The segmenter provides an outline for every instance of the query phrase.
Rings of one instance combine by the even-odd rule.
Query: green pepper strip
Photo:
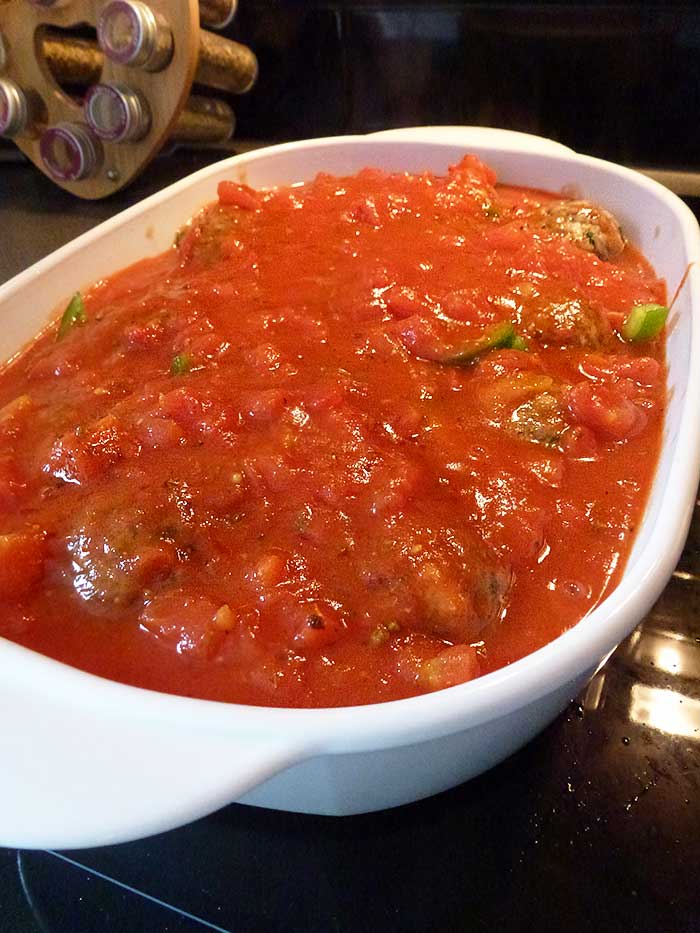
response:
[[[62,316],[59,325],[57,335],[57,340],[63,339],[75,326],[84,325],[87,321],[87,315],[85,309],[83,300],[80,292],[76,292],[71,299]]]
[[[456,365],[466,365],[481,353],[491,350],[509,348],[521,350],[526,350],[528,346],[525,340],[517,334],[511,322],[502,322],[492,326],[479,337],[465,342],[457,351],[444,357],[440,362]]]
[[[511,349],[522,351],[529,351],[529,343],[522,337],[516,333],[513,338],[511,343],[509,347]]]
[[[191,358],[186,354],[178,354],[173,358],[170,369],[171,375],[181,375],[189,372],[191,365]]]
[[[641,342],[653,339],[659,335],[663,329],[670,309],[665,306],[651,303],[634,306],[623,323],[621,330],[623,338],[629,342]]]

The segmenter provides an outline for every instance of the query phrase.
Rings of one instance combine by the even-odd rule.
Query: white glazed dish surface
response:
[[[696,492],[700,453],[700,339],[694,317],[700,304],[700,270],[693,266],[674,306],[668,335],[669,401],[661,457],[650,501],[620,584],[581,624],[522,660],[476,680],[437,693],[373,706],[315,710],[264,709],[165,695],[103,680],[0,638],[0,846],[64,848],[111,844],[174,828],[234,801],[288,810],[342,815],[375,810],[427,797],[479,774],[521,747],[557,715],[651,607],[672,572],[685,540]],[[343,175],[369,165],[400,171],[443,170],[471,150],[495,168],[501,181],[583,196],[603,204],[618,216],[627,235],[642,250],[673,293],[689,263],[700,260],[700,234],[690,209],[662,187],[638,174],[534,137],[465,128],[459,132],[417,128],[402,133],[308,141],[269,148],[222,161],[168,188],[82,236],[0,288],[0,359],[10,359],[45,323],[65,297],[143,257],[169,248],[176,230],[216,195],[218,181],[234,178],[258,188],[309,180],[319,171]]]

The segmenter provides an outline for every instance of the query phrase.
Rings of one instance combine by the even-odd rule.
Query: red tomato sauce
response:
[[[497,185],[492,170],[468,156],[444,177],[364,171],[346,179],[321,175],[309,184],[258,192],[232,182],[220,185],[219,200],[195,218],[168,253],[135,265],[89,289],[81,315],[49,329],[0,373],[0,635],[77,667],[127,683],[190,696],[274,706],[333,706],[395,699],[459,683],[512,662],[575,626],[616,583],[645,505],[659,450],[665,392],[664,335],[641,345],[622,341],[618,328],[633,305],[665,301],[665,285],[604,211],[541,192]]]

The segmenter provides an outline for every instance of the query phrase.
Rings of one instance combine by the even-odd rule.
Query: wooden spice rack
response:
[[[202,45],[207,41],[226,43],[221,37],[200,30],[200,12],[198,0],[148,0],[149,7],[165,19],[172,32],[173,56],[162,70],[152,72],[136,67],[118,64],[105,56],[100,79],[102,83],[129,85],[150,103],[151,126],[143,139],[122,143],[101,140],[102,158],[98,169],[93,175],[78,181],[57,180],[44,166],[40,151],[40,135],[45,128],[64,122],[85,124],[85,116],[82,101],[70,97],[56,81],[42,51],[42,38],[47,30],[73,30],[87,26],[95,27],[105,0],[73,0],[65,6],[39,7],[25,0],[0,0],[0,24],[6,47],[6,63],[1,77],[10,79],[40,102],[39,114],[29,132],[14,139],[15,143],[36,166],[55,183],[81,198],[100,199],[126,186],[148,163],[171,136],[188,101],[197,70]],[[243,49],[256,61],[249,49],[229,42],[234,51]]]

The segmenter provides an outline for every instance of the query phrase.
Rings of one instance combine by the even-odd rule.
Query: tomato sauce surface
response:
[[[219,201],[194,218],[168,253],[145,260],[92,287],[58,328],[54,324],[0,373],[0,634],[67,663],[122,682],[190,696],[274,706],[333,706],[395,699],[458,683],[510,663],[573,627],[616,584],[642,514],[658,456],[665,395],[663,336],[636,345],[618,335],[631,306],[665,300],[665,285],[602,208],[537,191],[498,185],[490,169],[469,155],[444,176],[391,174],[368,168],[347,179],[321,175],[308,184],[258,192],[232,182],[220,185]]]

